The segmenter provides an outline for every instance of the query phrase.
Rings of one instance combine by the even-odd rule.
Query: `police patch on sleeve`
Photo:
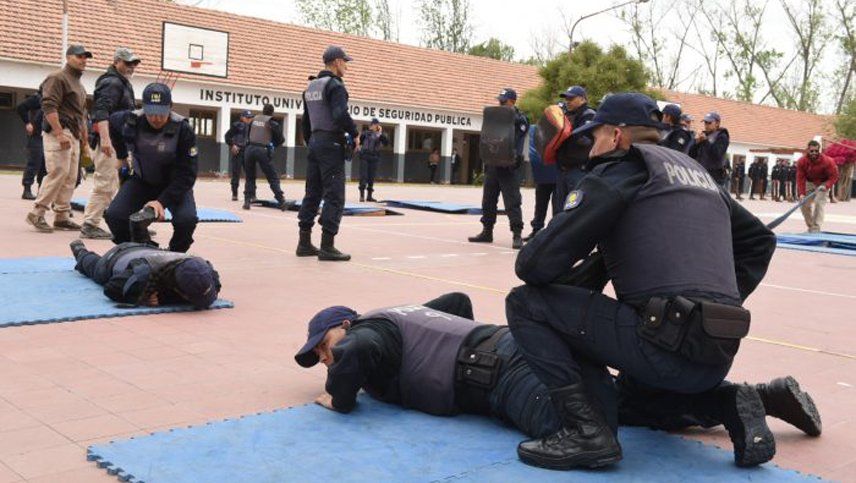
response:
[[[569,193],[565,201],[563,211],[567,211],[575,208],[580,205],[583,199],[583,192],[579,190],[574,190]]]
[[[194,146],[190,148],[189,152],[189,156],[194,157],[198,155],[198,150],[196,146]]]

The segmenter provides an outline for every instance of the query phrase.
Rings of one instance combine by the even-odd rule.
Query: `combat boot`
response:
[[[359,200],[360,202],[364,202],[365,200],[365,191],[362,189],[360,189],[359,192],[360,193]]]
[[[39,216],[33,213],[29,213],[26,218],[26,222],[31,225],[34,226],[37,231],[44,233],[51,233],[55,230],[48,224],[43,216]]]
[[[150,231],[148,228],[157,218],[154,208],[147,206],[137,212],[130,215],[129,219],[131,242],[150,244],[152,241]]]
[[[73,254],[74,258],[77,259],[80,253],[86,250],[85,245],[82,240],[78,239],[73,241],[69,245]]]
[[[775,379],[766,384],[756,384],[755,387],[762,401],[766,414],[784,421],[796,427],[810,436],[819,436],[822,431],[822,425],[821,418],[812,398],[808,393],[801,391],[799,384],[791,375],[786,377]]]
[[[775,441],[772,433],[766,423],[766,415],[763,403],[757,389],[746,384],[734,384],[726,383],[698,398],[696,410],[721,422],[725,427],[733,444],[735,463],[741,467],[750,467],[762,464],[772,459],[775,454]]]
[[[377,201],[373,196],[373,191],[374,190],[370,189],[367,191],[368,195],[365,201],[372,202],[377,202]]]
[[[469,242],[478,243],[493,243],[493,227],[485,225],[483,228],[482,232],[475,236],[467,238]]]
[[[514,231],[513,234],[512,248],[518,250],[522,248],[523,244],[523,242],[520,231]]]
[[[311,230],[300,230],[299,235],[299,242],[296,251],[296,256],[303,257],[318,256],[319,252],[318,248],[313,245],[311,239]]]
[[[245,198],[244,202],[242,206],[242,209],[246,210],[250,210],[251,208],[251,202],[250,198]]]
[[[562,423],[562,428],[556,433],[541,439],[531,440],[520,443],[517,450],[519,458],[528,465],[561,470],[567,470],[580,467],[593,468],[610,465],[622,460],[622,450],[614,434],[604,418],[599,408],[594,407],[581,382],[550,391],[550,397]]]
[[[36,196],[32,193],[30,185],[24,185],[22,194],[21,199],[28,200],[35,200]]]
[[[294,202],[289,201],[283,198],[278,200],[277,199],[278,204],[278,208],[282,211],[288,211],[293,205],[294,207]]]
[[[325,231],[322,231],[322,238],[320,250],[318,252],[318,259],[324,261],[350,261],[351,255],[340,252],[334,245],[334,235]]]
[[[521,240],[524,242],[528,242],[532,240],[540,230],[537,230],[533,229],[533,231],[528,235]]]

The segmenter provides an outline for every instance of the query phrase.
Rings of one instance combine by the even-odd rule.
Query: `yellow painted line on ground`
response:
[[[351,261],[350,265],[370,270],[389,273],[402,276],[443,283],[485,291],[498,294],[504,297],[507,293],[507,290],[475,284],[421,274],[395,269],[356,262]],[[849,359],[856,360],[856,355],[825,350],[778,340],[749,336],[745,339],[768,344],[799,350],[823,354]],[[249,246],[284,253],[292,254],[294,251],[251,242],[247,242],[214,236],[207,235],[203,238],[235,244]]]

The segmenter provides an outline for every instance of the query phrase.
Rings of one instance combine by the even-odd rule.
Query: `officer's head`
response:
[[[720,115],[716,112],[710,112],[703,117],[704,128],[704,132],[708,133],[712,132],[720,128],[721,119]]]
[[[140,62],[141,62],[141,58],[134,53],[128,47],[119,47],[115,52],[113,65],[120,74],[127,78],[131,78]]]
[[[181,297],[198,309],[203,309],[208,307],[216,300],[220,290],[219,275],[207,261],[196,257],[192,257],[182,261],[175,269],[175,289]]]
[[[244,110],[240,115],[240,120],[245,123],[249,123],[253,119],[254,115],[252,111],[248,110]]]
[[[818,159],[820,155],[820,143],[814,140],[810,140],[807,146],[807,154],[809,158],[813,161]]]
[[[335,75],[339,77],[343,77],[347,71],[347,63],[353,60],[350,56],[348,56],[342,48],[338,46],[329,46],[325,51],[322,57],[322,59],[327,69]]]
[[[66,52],[66,61],[69,66],[77,70],[84,71],[87,65],[87,61],[93,57],[92,53],[85,49],[84,45],[70,45]]]
[[[380,122],[378,118],[372,118],[371,123],[370,121],[369,129],[373,131],[379,131],[381,130],[381,126]]]
[[[680,116],[680,121],[681,125],[685,128],[690,129],[693,121],[693,117],[690,115],[685,113]]]
[[[663,117],[663,123],[672,126],[677,125],[682,117],[682,113],[681,109],[678,105],[674,104],[669,104],[664,107],[662,111]]]
[[[304,367],[311,367],[320,362],[329,367],[334,361],[332,350],[345,336],[347,330],[351,327],[351,322],[359,317],[355,310],[342,306],[332,306],[318,312],[308,323],[308,340],[295,356],[296,362]]]
[[[605,99],[593,119],[584,125],[574,130],[573,135],[592,133],[594,140],[589,158],[604,157],[620,157],[628,150],[633,143],[657,143],[660,138],[660,130],[663,126],[661,121],[662,115],[655,101],[644,94],[631,92],[614,94]]]
[[[559,97],[565,99],[566,110],[573,111],[586,104],[587,104],[587,92],[583,87],[574,85],[570,87],[563,92],[559,94]]]
[[[274,115],[274,106],[271,104],[265,104],[263,107],[263,115],[270,116]]]
[[[168,122],[172,104],[171,97],[171,90],[167,85],[160,83],[151,83],[144,89],[142,97],[143,111],[150,126],[155,129],[160,129]]]
[[[515,106],[517,98],[517,94],[515,90],[511,88],[503,88],[499,94],[496,98],[501,106]]]

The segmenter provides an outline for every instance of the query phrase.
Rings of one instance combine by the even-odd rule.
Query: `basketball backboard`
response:
[[[220,31],[172,23],[164,21],[162,35],[162,70],[169,71],[226,78],[228,74],[228,63],[229,33]]]

